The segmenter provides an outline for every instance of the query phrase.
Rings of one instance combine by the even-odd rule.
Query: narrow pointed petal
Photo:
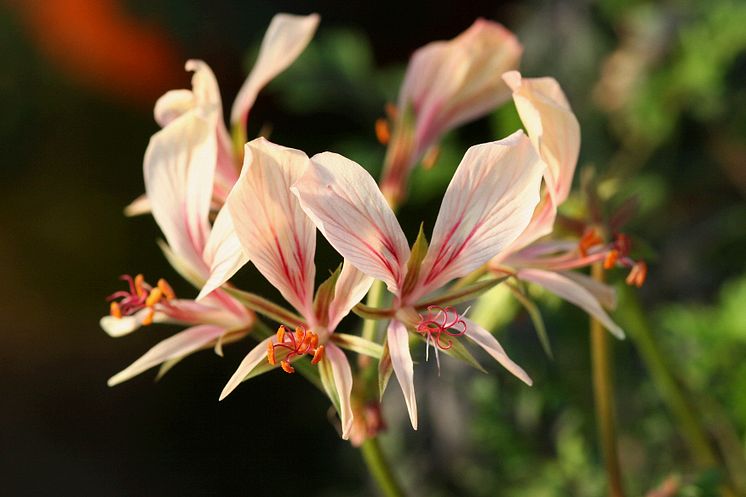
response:
[[[276,14],[272,20],[262,42],[257,60],[250,74],[241,88],[235,100],[231,114],[231,122],[235,125],[240,123],[245,126],[245,120],[260,90],[276,76],[290,66],[306,47],[314,35],[320,19],[319,14],[312,14],[305,16],[301,16],[286,14]]]
[[[536,269],[524,269],[517,272],[517,277],[522,280],[538,284],[550,292],[579,307],[599,321],[608,330],[618,338],[623,339],[625,335],[623,331],[609,316],[602,307],[598,299],[585,288],[566,276],[553,272]]]
[[[125,216],[132,217],[150,213],[151,212],[150,203],[146,195],[143,194],[134,200],[129,204],[125,207],[124,212]]]
[[[391,360],[395,374],[402,390],[405,400],[413,429],[417,430],[418,422],[417,408],[416,401],[413,376],[413,363],[409,347],[408,333],[405,326],[400,322],[396,320],[392,320],[388,328],[387,335],[387,339]]]
[[[558,206],[567,198],[570,191],[580,149],[580,130],[578,122],[562,90],[554,78],[524,78],[516,71],[511,71],[502,76],[513,91],[513,97],[517,110],[529,136],[539,152],[542,159],[547,165],[546,178],[548,188]]]
[[[267,360],[267,344],[274,339],[274,335],[265,339],[258,344],[247,354],[222,391],[219,400],[221,401],[236,389],[251,371],[264,360]]]
[[[510,246],[528,225],[539,199],[539,188],[544,167],[526,136],[520,131],[500,141],[473,146],[467,151],[446,192],[435,224],[431,243],[420,273],[419,288],[414,291],[414,297],[418,297],[440,287],[452,279],[468,274]]]
[[[225,332],[224,328],[211,325],[201,325],[187,329],[160,342],[124,370],[110,378],[107,382],[109,386],[114,386],[166,361],[187,355],[203,347],[216,339]]]
[[[347,315],[356,304],[360,302],[370,289],[374,279],[358,270],[346,260],[343,264],[340,275],[336,283],[334,297],[329,307],[329,317],[328,328],[331,332],[336,328],[340,321]]]
[[[392,293],[398,292],[404,279],[406,266],[410,251],[406,238],[395,216],[372,177],[359,164],[335,153],[325,152],[311,157],[311,164],[304,176],[294,185],[293,190],[300,200],[302,207],[328,241],[347,261],[365,274],[384,281]]]
[[[226,205],[229,209],[235,230],[242,247],[244,255],[250,259],[261,273],[280,291],[285,299],[307,318],[313,315],[312,301],[315,272],[314,259],[316,240],[314,225],[301,208],[297,199],[291,192],[290,188],[306,170],[309,160],[303,152],[274,144],[260,137],[246,144],[243,172],[228,198]]]
[[[614,310],[617,305],[617,297],[615,289],[612,286],[596,280],[585,274],[574,271],[563,271],[558,273],[572,280],[576,283],[584,288],[595,297],[604,308],[608,310]]]
[[[203,254],[203,258],[210,268],[210,275],[196,300],[200,300],[225,283],[242,267],[247,263],[249,259],[244,252],[234,228],[228,207],[219,211],[214,223]]]
[[[205,276],[207,268],[202,259],[202,254],[210,229],[208,217],[209,213],[217,149],[213,123],[190,112],[181,116],[151,138],[144,158],[144,171],[146,192],[154,217],[174,254],[185,260],[196,273]]]
[[[466,336],[483,349],[511,373],[525,383],[530,386],[532,385],[532,380],[524,370],[509,358],[507,354],[503,348],[492,334],[474,322],[463,317],[467,327]]]
[[[351,406],[351,396],[353,380],[351,368],[346,356],[341,349],[331,343],[327,343],[324,353],[326,357],[331,363],[334,380],[340,403],[340,417],[342,425],[342,439],[348,440],[353,421],[353,414]]]

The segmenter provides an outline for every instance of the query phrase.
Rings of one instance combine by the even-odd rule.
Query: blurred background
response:
[[[432,40],[452,38],[481,16],[498,21],[517,33],[525,48],[521,70],[526,76],[553,76],[561,82],[581,123],[583,142],[579,170],[596,170],[610,206],[635,197],[639,209],[627,227],[650,266],[647,284],[639,291],[624,290],[624,273],[610,275],[622,293],[616,317],[631,338],[614,344],[620,453],[629,495],[642,495],[665,482],[677,482],[681,496],[714,496],[727,471],[743,479],[746,421],[746,90],[746,3],[733,0],[647,2],[622,0],[526,2],[377,1],[364,6],[340,1],[6,0],[0,3],[0,146],[3,154],[0,170],[0,469],[3,495],[376,495],[357,451],[339,439],[328,417],[328,401],[299,376],[268,374],[250,382],[221,404],[216,397],[250,346],[250,340],[227,347],[225,359],[206,351],[188,358],[156,384],[151,371],[112,389],[105,381],[174,330],[156,325],[124,338],[110,339],[97,325],[108,309],[104,297],[121,287],[119,274],[143,272],[151,282],[166,276],[182,297],[195,294],[167,265],[155,243],[160,234],[151,217],[124,218],[122,208],[142,192],[142,157],[150,135],[158,129],[151,115],[155,99],[166,90],[190,86],[183,64],[188,57],[206,60],[217,74],[225,105],[229,106],[253,61],[263,34],[274,12],[321,13],[319,33],[301,58],[261,94],[250,118],[250,136],[271,129],[271,140],[308,152],[336,150],[378,172],[384,154],[372,126],[388,101],[394,101],[407,59],[414,49]],[[397,461],[395,469],[414,496],[601,496],[605,479],[595,434],[586,317],[579,310],[537,293],[554,349],[554,360],[545,357],[526,314],[508,299],[494,308],[493,323],[504,345],[535,379],[529,390],[493,366],[487,376],[447,361],[439,378],[433,363],[418,368],[421,430],[410,432],[399,392],[389,389],[383,444]],[[511,104],[447,136],[436,168],[417,171],[410,202],[400,213],[411,242],[421,219],[429,219],[466,146],[503,137],[520,125]],[[692,443],[691,417],[702,421],[707,446],[723,464],[713,466]],[[237,279],[246,288],[276,296],[253,269],[245,269]],[[317,264],[320,276],[338,263],[324,243]],[[661,357],[674,375],[660,373]]]

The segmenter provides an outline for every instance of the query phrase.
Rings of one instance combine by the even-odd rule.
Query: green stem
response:
[[[376,309],[380,307],[384,294],[384,282],[380,280],[376,280],[371,287],[366,300],[366,306]],[[362,338],[371,341],[376,341],[376,333],[378,324],[377,320],[367,319],[364,322],[362,332]]]
[[[595,406],[597,423],[608,481],[609,497],[624,497],[621,469],[618,458],[617,440],[615,420],[613,383],[611,377],[611,359],[609,350],[608,333],[596,319],[590,318],[591,352]],[[592,267],[592,277],[598,281],[603,281],[603,267],[597,263]]]
[[[364,460],[368,468],[369,472],[373,477],[378,485],[383,495],[387,497],[404,497],[404,493],[401,486],[395,477],[381,449],[378,438],[374,437],[366,440],[360,447]]]

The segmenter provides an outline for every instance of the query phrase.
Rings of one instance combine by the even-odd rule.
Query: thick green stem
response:
[[[381,449],[378,438],[374,437],[366,440],[360,448],[365,462],[371,475],[375,480],[384,496],[389,497],[404,497],[405,495],[400,484],[396,479]]]
[[[609,497],[624,497],[621,470],[618,457],[613,385],[611,375],[611,360],[608,339],[608,333],[596,319],[590,318],[591,351],[596,418],[608,481]],[[603,281],[603,269],[599,263],[592,267],[592,277],[598,281]]]

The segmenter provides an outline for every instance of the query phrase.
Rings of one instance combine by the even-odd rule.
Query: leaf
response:
[[[340,333],[335,333],[331,335],[331,340],[340,347],[348,350],[380,360],[383,352],[383,346],[374,342],[355,335]]]
[[[327,395],[332,402],[338,413],[341,412],[339,396],[337,390],[330,361],[325,358],[318,363],[318,369],[320,376],[322,386]]]
[[[334,298],[336,284],[342,269],[341,263],[334,272],[318,287],[314,301],[314,311],[315,315],[321,324],[325,326],[327,324],[329,313],[329,307]]]
[[[522,289],[517,286],[509,283],[508,286],[516,298],[526,310],[530,317],[543,349],[549,358],[554,359],[551,345],[545,325],[539,309],[536,305],[525,293]]]
[[[407,263],[407,273],[402,287],[401,294],[406,296],[414,287],[418,280],[421,266],[428,250],[428,242],[423,229],[425,223],[421,223],[418,235],[412,247],[410,257]]]

